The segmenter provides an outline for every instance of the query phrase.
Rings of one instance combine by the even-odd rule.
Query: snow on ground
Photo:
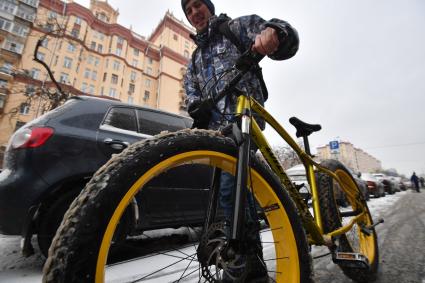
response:
[[[0,235],[0,282],[15,283],[26,283],[41,282],[41,271],[44,260],[37,248],[37,244],[35,240],[33,244],[36,249],[36,254],[28,258],[22,257],[20,253],[20,237]],[[377,219],[402,196],[412,192],[407,191],[376,199],[372,198],[368,203],[371,212],[374,219]],[[159,266],[163,266],[172,259],[170,256],[159,255],[154,258],[143,258],[133,263],[138,264],[143,261],[143,266],[147,266],[153,270]],[[120,274],[124,274],[129,277],[141,275],[133,272],[139,269],[129,265],[124,269],[118,266],[112,267],[108,272],[111,279]],[[313,247],[312,253],[314,257],[320,255],[327,251],[324,247]],[[188,246],[185,250],[181,250],[185,255],[193,255],[196,249],[192,246]],[[168,229],[160,231],[161,235],[166,235],[175,233],[180,231],[175,229]],[[153,282],[165,282],[171,274],[167,274],[166,276],[161,278],[155,277]],[[188,274],[199,265],[194,263],[187,272]],[[187,263],[180,266],[176,266],[176,271],[186,267]],[[172,256],[182,256],[182,254],[178,255],[173,252]],[[266,237],[269,235],[264,235],[261,237]],[[269,250],[266,246],[264,250]],[[192,275],[197,276],[197,272]],[[150,270],[144,270],[145,273]],[[114,280],[111,282],[120,282]],[[133,273],[129,272],[131,270]]]

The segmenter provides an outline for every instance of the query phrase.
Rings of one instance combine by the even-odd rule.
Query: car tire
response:
[[[37,238],[39,247],[42,254],[47,258],[48,254],[48,250],[56,231],[60,224],[65,213],[74,199],[77,197],[81,190],[82,189],[74,189],[66,192],[61,195],[59,199],[54,202],[49,204],[43,208],[40,217],[38,224]]]

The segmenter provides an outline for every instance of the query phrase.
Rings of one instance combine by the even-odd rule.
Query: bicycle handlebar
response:
[[[253,52],[250,48],[242,54],[236,61],[234,67],[236,69],[239,71],[235,77],[231,79],[231,80],[217,96],[212,99],[213,102],[217,102],[232,92],[234,88],[241,78],[254,67],[258,68],[258,64],[265,56],[256,52]]]
[[[238,72],[230,81],[224,88],[223,90],[214,97],[205,99],[201,101],[197,106],[189,111],[190,116],[195,117],[201,117],[199,118],[194,118],[194,123],[191,128],[207,128],[210,120],[211,114],[209,113],[206,115],[202,115],[202,112],[209,111],[215,107],[215,104],[226,96],[234,92],[235,87],[242,77],[254,67],[259,68],[258,64],[265,56],[251,50],[250,48],[242,54],[236,61],[232,69],[238,70]]]

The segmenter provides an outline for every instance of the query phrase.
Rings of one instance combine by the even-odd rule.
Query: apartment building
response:
[[[142,36],[131,29],[122,26],[117,23],[119,12],[106,1],[91,0],[89,9],[71,1],[64,2],[59,0],[40,0],[34,8],[38,7],[27,37],[25,45],[19,45],[20,54],[13,68],[17,70],[11,77],[13,83],[1,82],[9,94],[3,101],[3,114],[0,114],[0,146],[4,147],[12,133],[25,123],[39,116],[45,111],[47,103],[40,94],[47,93],[53,94],[57,91],[43,66],[33,60],[37,42],[40,38],[44,38],[36,56],[48,65],[63,90],[72,95],[80,95],[85,94],[110,98],[133,104],[166,110],[175,113],[186,114],[182,81],[190,56],[195,47],[189,36],[194,30],[167,12],[154,31],[149,37]],[[15,4],[20,2],[9,0],[2,1]],[[10,42],[9,37],[5,36],[4,42]],[[10,46],[10,43],[1,43],[5,46]],[[27,0],[22,2],[38,2]]]
[[[374,172],[382,169],[382,165],[380,161],[374,157],[363,150],[359,148],[354,147],[352,143],[345,141],[339,142],[339,147],[337,151],[331,149],[330,145],[328,144],[317,148],[317,160],[333,159],[337,159],[343,163],[343,164],[357,172]]]
[[[38,5],[38,0],[2,0],[0,3],[0,114],[3,113],[7,98],[13,84],[14,74],[18,69],[22,58],[24,47],[29,35],[32,23],[35,19]]]

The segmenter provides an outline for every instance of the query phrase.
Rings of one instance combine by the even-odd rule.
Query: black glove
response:
[[[194,120],[194,122],[192,128],[199,128],[206,129],[208,126],[209,122],[211,118],[212,110],[214,106],[213,102],[209,99],[205,99],[207,100],[197,100],[190,104],[188,108],[188,113]]]

